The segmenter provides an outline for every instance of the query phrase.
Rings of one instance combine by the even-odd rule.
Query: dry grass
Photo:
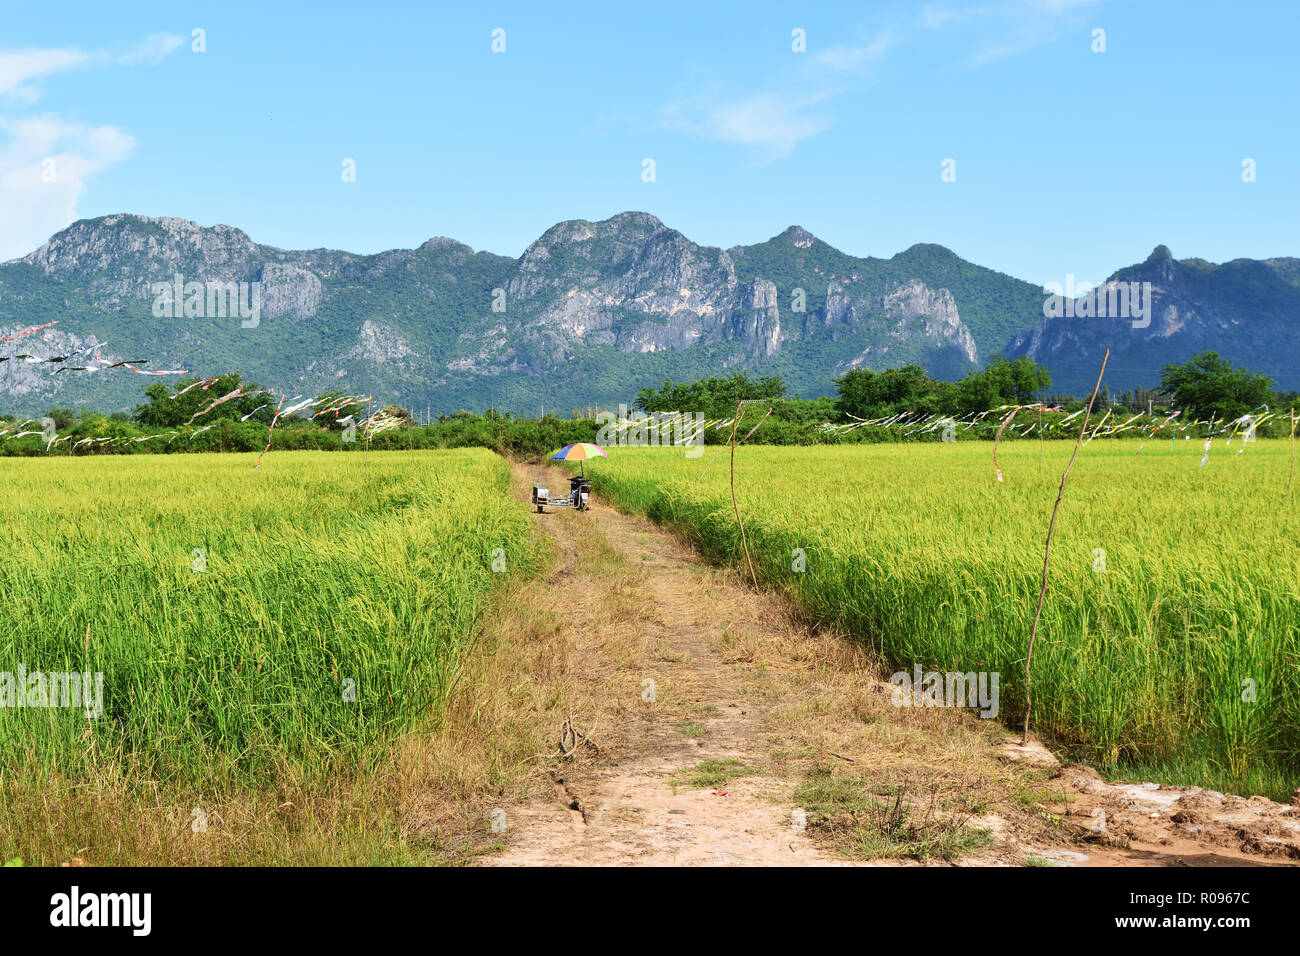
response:
[[[593,694],[575,679],[574,656],[600,656],[606,648],[586,642],[609,622],[593,621],[574,632],[566,593],[619,580],[622,562],[588,526],[573,521],[570,530],[585,556],[580,573],[553,562],[549,573],[495,594],[474,648],[467,654],[443,716],[400,737],[377,765],[360,764],[350,773],[304,779],[285,766],[274,790],[254,791],[233,785],[223,793],[184,793],[148,782],[116,761],[104,760],[99,778],[80,786],[61,786],[58,778],[40,791],[11,782],[3,795],[8,820],[25,820],[28,863],[86,862],[92,865],[418,865],[463,863],[498,844],[489,822],[494,807],[543,793],[548,784],[544,769],[565,712],[590,713]],[[630,628],[635,618],[630,601],[610,605],[611,614]],[[550,551],[550,537],[535,531],[533,546],[542,552]]]
[[[596,617],[581,623],[574,680],[590,710],[609,731],[609,745],[602,739],[602,765],[653,757],[658,745],[671,752],[689,726],[725,767],[745,766],[753,790],[786,805],[830,764],[840,769],[866,806],[875,806],[875,795],[926,783],[912,800],[926,844],[916,852],[946,858],[981,850],[990,841],[971,831],[966,820],[976,813],[996,813],[1001,833],[1042,834],[1044,826],[1023,795],[1044,790],[1047,772],[999,761],[995,749],[1006,731],[999,725],[950,710],[892,707],[884,663],[837,629],[810,627],[782,596],[752,590],[730,569],[702,566],[690,543],[639,517],[623,515],[613,522],[583,521],[579,527],[587,547],[599,547],[600,527],[610,537],[603,547],[627,558],[592,576],[592,585],[605,587],[600,602],[574,601],[572,611]],[[844,852],[861,857],[865,845],[859,827],[814,828],[814,836]],[[648,704],[638,697],[643,678],[656,678],[657,701]],[[679,767],[674,782],[705,780],[694,763]],[[1003,844],[983,853],[984,858],[1018,859],[1017,850]],[[939,792],[962,794],[961,806],[931,796]],[[908,855],[893,842],[880,852],[886,856]]]

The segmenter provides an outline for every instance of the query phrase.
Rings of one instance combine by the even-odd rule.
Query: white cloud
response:
[[[760,148],[769,160],[788,154],[800,141],[816,135],[832,125],[830,117],[817,108],[835,93],[831,91],[808,94],[761,93],[730,100],[722,100],[715,94],[670,104],[665,111],[665,124],[672,128],[707,138]]]
[[[9,121],[0,120],[0,205],[7,213],[0,221],[0,262],[21,256],[40,246],[48,237],[77,218],[76,207],[89,176],[129,155],[135,144],[133,138],[117,127],[67,123],[52,114]]]
[[[26,83],[31,80],[47,75],[81,67],[93,60],[92,54],[72,48],[36,50],[0,51],[0,95],[9,96],[25,103],[33,102],[37,95],[35,89]]]
[[[147,37],[145,41],[126,53],[119,55],[116,59],[118,63],[129,65],[141,63],[156,64],[183,44],[183,38],[174,34],[156,33]]]
[[[72,47],[0,51],[0,94],[27,106],[38,98],[38,90],[28,82],[49,75],[92,66],[156,64],[183,44],[183,38],[174,34],[154,33],[128,51],[115,53],[107,51],[88,51]]]
[[[787,91],[727,96],[716,91],[671,103],[663,111],[664,126],[694,135],[756,148],[764,152],[768,161],[787,155],[800,143],[828,129],[835,121],[828,102],[847,90],[907,37],[887,27],[864,43],[828,47],[799,60],[786,74]],[[1092,5],[1099,0],[995,0],[973,4],[930,3],[921,10],[920,25],[930,31],[957,28],[972,35],[975,50],[966,65],[976,66],[1053,41],[1060,35],[1076,10]]]
[[[33,116],[0,117],[0,224],[0,262],[27,254],[77,218],[77,206],[89,178],[102,169],[129,156],[136,141],[120,127],[67,122],[53,113]],[[58,73],[85,68],[158,63],[184,43],[181,37],[157,32],[129,50],[114,52],[67,48],[0,51],[0,102],[19,109],[30,106],[39,99],[39,91],[34,81]]]
[[[817,64],[835,72],[858,73],[881,58],[886,51],[897,44],[898,39],[892,30],[884,30],[868,43],[862,45],[847,47],[833,47],[822,51],[814,58]]]
[[[923,10],[921,18],[921,25],[928,29],[936,29],[964,18],[963,14],[953,9],[934,5],[927,5]]]
[[[789,154],[801,142],[822,133],[835,122],[828,102],[846,91],[845,78],[862,75],[900,40],[892,30],[884,30],[865,43],[826,48],[806,58],[798,56],[787,78],[786,90],[767,90],[744,95],[728,95],[716,89],[701,95],[671,103],[663,110],[663,125],[689,134],[757,149],[766,163]]]
[[[1001,3],[958,6],[931,4],[922,9],[921,24],[929,30],[946,29],[960,24],[978,38],[975,51],[966,65],[974,67],[1011,55],[1023,52],[1058,39],[1074,12],[1096,4],[1099,0],[1009,0]]]

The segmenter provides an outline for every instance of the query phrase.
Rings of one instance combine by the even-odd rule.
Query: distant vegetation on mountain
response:
[[[25,258],[0,265],[0,335],[51,322],[58,324],[1,346],[0,411],[35,413],[55,406],[127,412],[138,404],[143,378],[130,370],[62,371],[15,356],[48,357],[95,345],[107,361],[144,360],[143,370],[183,368],[202,378],[234,370],[288,397],[338,390],[433,413],[494,408],[529,414],[632,403],[642,389],[745,371],[757,377],[780,376],[792,395],[830,396],[833,380],[857,369],[877,371],[914,365],[936,378],[957,381],[1000,356],[1032,358],[1049,370],[1056,388],[1080,394],[1089,387],[1105,347],[1113,349],[1108,381],[1116,390],[1155,385],[1163,365],[1208,350],[1298,387],[1300,268],[1297,259],[1240,260],[1216,266],[1196,259],[1175,261],[1164,247],[1111,279],[1153,283],[1152,322],[1141,330],[1126,319],[1044,318],[1044,292],[1032,284],[968,262],[941,246],[920,243],[888,259],[850,257],[795,225],[766,242],[727,249],[697,245],[647,213],[628,212],[600,222],[566,221],[550,228],[517,259],[476,251],[450,238],[433,238],[416,249],[360,255],[334,250],[283,250],[256,243],[237,228],[122,214],[76,222]]]

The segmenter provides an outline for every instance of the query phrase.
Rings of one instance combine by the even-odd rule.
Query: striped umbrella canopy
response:
[[[567,461],[582,461],[598,457],[607,457],[606,451],[597,444],[582,442],[564,446],[552,456],[552,460]]]

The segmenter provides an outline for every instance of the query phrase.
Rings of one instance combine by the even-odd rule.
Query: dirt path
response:
[[[555,799],[508,811],[512,832],[508,851],[482,862],[499,865],[560,864],[820,864],[844,862],[792,826],[788,782],[768,775],[770,740],[763,724],[768,709],[756,693],[755,679],[737,664],[752,658],[754,642],[779,640],[789,617],[775,601],[743,590],[724,572],[714,571],[662,530],[598,503],[588,514],[549,511],[535,518],[555,538],[559,554],[554,580],[556,602],[573,630],[578,651],[570,660],[582,686],[596,698],[574,712],[574,721],[601,749],[584,748],[580,760],[554,772]],[[716,773],[747,772],[724,782],[701,786],[684,778],[708,761],[718,761]],[[610,550],[603,572],[587,573],[593,528]],[[568,481],[555,471],[548,476],[554,488]],[[524,468],[519,475],[525,479],[539,470]]]
[[[562,758],[557,727],[555,752],[541,760],[548,793],[522,805],[504,807],[503,851],[479,858],[482,865],[836,865],[865,861],[1022,865],[1237,865],[1300,861],[1300,815],[1294,807],[1185,789],[1103,784],[1087,767],[1061,767],[1041,746],[1019,755],[1002,727],[953,710],[892,707],[886,673],[840,634],[811,630],[794,617],[783,597],[750,591],[732,571],[710,567],[678,538],[638,517],[623,515],[598,498],[587,514],[549,511],[534,520],[554,541],[556,561],[540,593],[558,633],[548,636],[548,667],[564,674],[562,711],[593,742]],[[565,472],[516,465],[514,494],[526,500],[533,475],[545,475],[554,487],[568,484]],[[911,809],[901,825],[875,804],[853,804],[853,793],[881,794]],[[882,824],[863,830],[862,819]]]

